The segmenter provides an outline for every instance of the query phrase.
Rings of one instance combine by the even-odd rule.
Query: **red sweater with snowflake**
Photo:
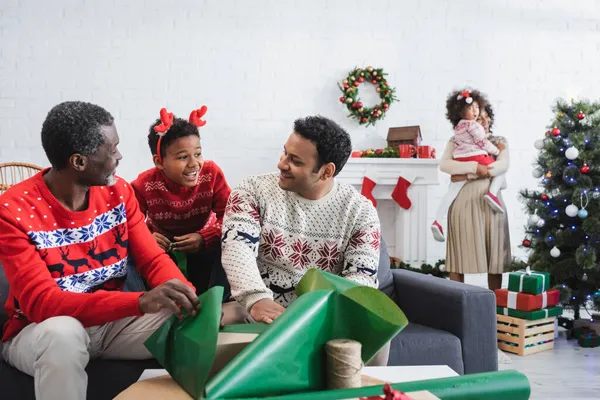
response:
[[[99,325],[127,317],[141,315],[138,303],[141,292],[121,292],[127,272],[128,255],[132,256],[141,275],[153,287],[175,278],[191,285],[165,252],[160,249],[146,226],[131,186],[121,178],[117,178],[114,186],[90,187],[88,208],[84,211],[74,212],[63,207],[50,191],[43,180],[45,170],[16,185],[0,196],[0,262],[10,285],[9,297],[4,307],[10,320],[4,326],[3,341],[10,339],[31,322],[38,323],[54,316],[70,316],[76,318],[86,327]]]
[[[212,161],[205,161],[198,175],[198,184],[191,188],[182,186],[172,181],[156,168],[148,170],[140,174],[137,179],[132,182],[141,211],[147,215],[147,223],[151,231],[161,233],[172,241],[174,236],[180,236],[191,233],[196,232],[202,235],[206,248],[220,246],[220,241],[223,216],[231,190],[220,167]]]

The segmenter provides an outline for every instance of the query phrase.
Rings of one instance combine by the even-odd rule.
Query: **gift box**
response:
[[[559,316],[562,314],[562,308],[558,306],[539,310],[529,311],[524,311],[497,306],[497,314],[505,315],[517,318],[528,320],[535,320]]]
[[[595,332],[588,332],[588,333],[580,335],[578,339],[578,343],[581,347],[592,348],[596,347],[600,345],[600,336],[596,335]]]
[[[509,273],[508,291],[510,291],[530,294],[535,295],[541,294],[543,292],[548,291],[550,283],[550,274],[547,272],[541,272],[531,271],[529,267],[525,268],[527,269]]]
[[[545,291],[538,295],[535,295],[510,291],[506,289],[495,289],[496,297],[496,302],[497,306],[524,311],[531,311],[548,308],[549,307],[556,306],[559,302],[559,290],[553,290]]]

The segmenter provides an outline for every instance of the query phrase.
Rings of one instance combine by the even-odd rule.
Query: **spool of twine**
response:
[[[327,388],[330,389],[335,389],[356,388],[361,387],[361,374],[363,365],[361,355],[361,343],[353,340],[343,339],[335,339],[326,343]]]

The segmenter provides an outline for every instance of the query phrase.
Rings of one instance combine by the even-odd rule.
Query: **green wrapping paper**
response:
[[[145,345],[179,385],[194,398],[236,398],[259,397],[325,390],[325,357],[324,346],[327,341],[338,338],[346,338],[361,341],[363,362],[367,362],[390,340],[408,324],[405,315],[391,299],[377,289],[357,285],[342,278],[322,271],[310,270],[305,275],[297,289],[298,297],[282,315],[270,325],[258,324],[232,325],[223,329],[222,333],[254,333],[259,335],[219,371],[212,371],[217,347],[221,309],[222,287],[214,287],[199,297],[202,308],[197,317],[188,317],[182,321],[173,316],[146,341]]]
[[[443,400],[528,400],[530,396],[530,384],[527,378],[523,373],[513,370],[502,371],[473,374],[447,378],[400,383],[390,385],[395,389],[404,392],[410,392],[426,390]],[[359,388],[325,391],[270,397],[269,400],[325,400],[356,399],[360,397],[383,395],[383,385]],[[258,396],[252,400],[258,400]]]
[[[502,307],[497,306],[497,314],[505,315],[528,320],[535,320],[558,316],[562,315],[562,308],[558,306],[549,308],[532,311],[524,311]]]
[[[185,253],[178,251],[173,250],[169,250],[167,254],[168,254],[178,267],[186,278],[190,278],[188,277],[187,266],[187,256]]]
[[[508,291],[525,293],[535,295],[541,294],[543,292],[549,290],[550,282],[550,274],[547,272],[543,272],[531,271],[529,267],[525,268],[527,269],[509,273]]]

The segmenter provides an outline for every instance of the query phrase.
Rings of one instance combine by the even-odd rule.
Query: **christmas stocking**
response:
[[[404,177],[400,176],[394,189],[392,193],[392,197],[398,204],[398,205],[404,209],[409,209],[412,204],[409,198],[408,199],[407,191],[414,179],[414,177]]]
[[[361,190],[361,194],[371,201],[374,207],[376,207],[377,206],[377,202],[375,198],[374,198],[372,194],[372,190],[375,188],[376,184],[374,181],[365,176],[363,179],[362,187]]]

